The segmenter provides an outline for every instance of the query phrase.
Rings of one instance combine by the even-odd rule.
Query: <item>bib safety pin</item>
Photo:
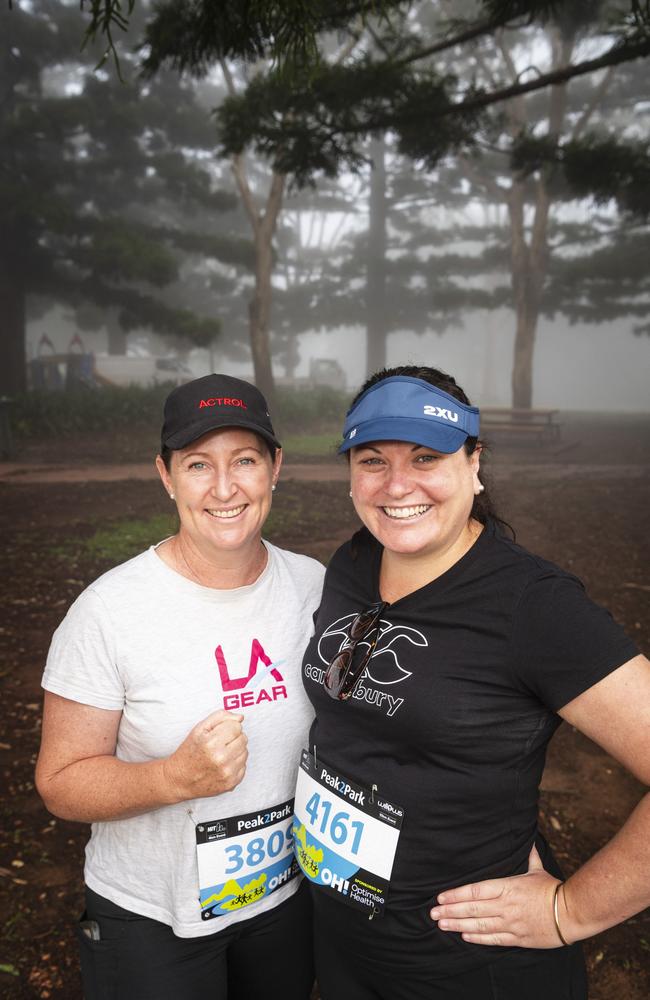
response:
[[[316,767],[318,767],[317,754],[317,747],[315,743],[313,749],[314,763]]]
[[[377,785],[373,783],[371,787],[371,789],[370,802],[374,804],[375,799],[374,796],[376,791],[378,791],[378,787]],[[372,919],[372,917],[369,918]]]

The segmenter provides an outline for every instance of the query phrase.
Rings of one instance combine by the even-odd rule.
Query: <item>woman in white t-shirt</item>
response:
[[[243,1000],[279,988],[286,999],[308,1000],[313,980],[310,910],[291,851],[292,800],[298,757],[312,714],[300,681],[300,662],[322,586],[323,567],[314,560],[281,550],[261,539],[283,455],[261,393],[251,384],[216,373],[176,388],[166,400],[158,468],[163,485],[179,510],[179,533],[102,576],[78,597],[54,636],[43,679],[45,698],[42,744],[36,771],[37,787],[49,810],[61,818],[93,824],[85,864],[86,911],[78,927],[85,1000],[193,1000],[207,996]]]

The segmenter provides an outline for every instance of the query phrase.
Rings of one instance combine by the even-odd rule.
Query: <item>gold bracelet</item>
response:
[[[563,946],[568,946],[569,942],[564,937],[560,928],[558,912],[558,897],[559,889],[565,884],[562,882],[558,882],[555,888],[553,902],[553,913],[556,930],[561,942]]]

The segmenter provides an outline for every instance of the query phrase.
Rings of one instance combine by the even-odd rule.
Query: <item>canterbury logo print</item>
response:
[[[382,618],[377,643],[375,650],[353,695],[353,699],[364,700],[392,717],[406,700],[398,696],[394,686],[406,681],[412,673],[401,665],[400,660],[408,662],[409,646],[428,647],[428,642],[424,635],[416,629],[404,626],[392,625]],[[322,683],[327,664],[349,644],[348,630],[357,613],[353,613],[342,617],[331,623],[322,635],[318,644],[318,655],[324,667],[307,664],[304,673],[318,684]],[[360,646],[369,644],[361,642]]]
[[[283,677],[278,668],[283,661],[272,661],[257,638],[252,640],[248,672],[245,676],[231,677],[227,662],[221,644],[215,648],[215,656],[218,667],[222,690],[224,692],[223,708],[231,710],[287,698],[286,688],[283,683]],[[277,682],[268,691],[264,684],[271,677]]]

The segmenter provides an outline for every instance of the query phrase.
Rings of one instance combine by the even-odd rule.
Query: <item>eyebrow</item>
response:
[[[380,454],[381,450],[377,448],[370,444],[361,444],[357,446],[357,451],[368,450],[375,452],[376,454]],[[427,449],[431,451],[436,451],[429,446],[418,444],[412,444],[411,452],[417,451],[419,449]]]
[[[191,458],[212,458],[211,453],[206,451],[190,451],[182,456],[182,460],[185,461]],[[252,451],[260,455],[264,454],[263,450],[253,445],[248,445],[233,450],[230,454],[233,455],[238,455],[243,452]]]

